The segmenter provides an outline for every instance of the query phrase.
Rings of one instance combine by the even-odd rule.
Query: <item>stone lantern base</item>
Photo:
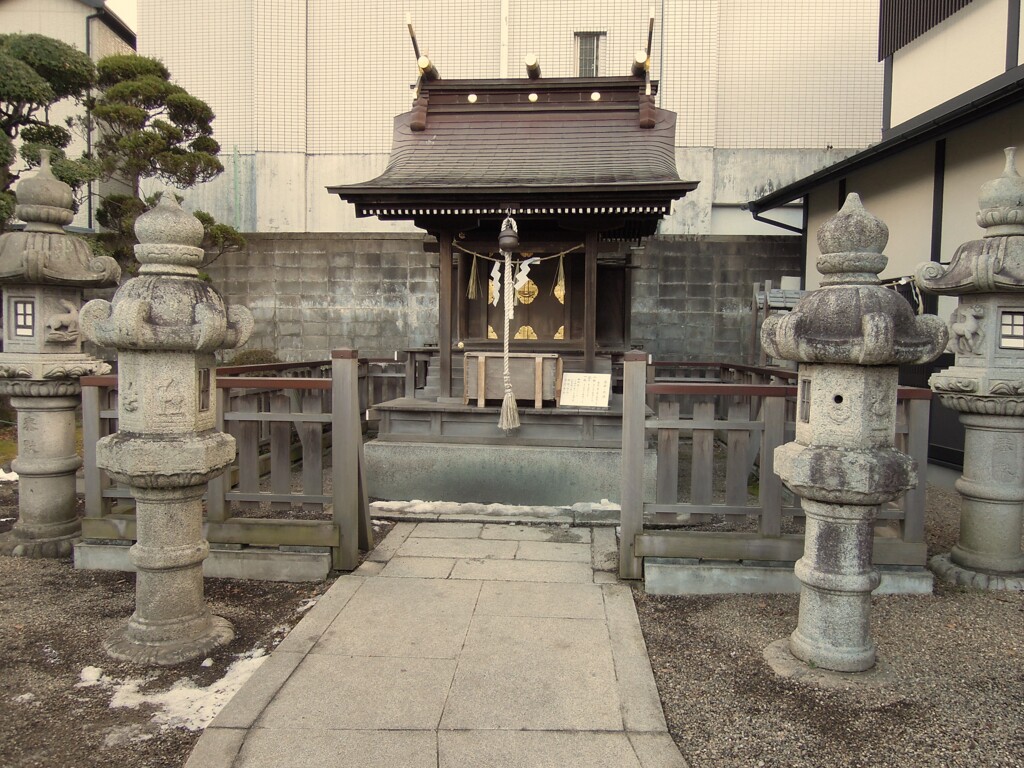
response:
[[[1024,591],[1024,574],[1019,575],[988,573],[965,568],[953,562],[950,553],[933,556],[929,562],[929,567],[937,576],[950,583],[973,588],[995,591]]]
[[[1011,397],[983,398],[964,395],[954,397],[943,394],[942,402],[961,411],[960,420],[965,428],[964,469],[955,485],[962,498],[959,537],[951,552],[932,558],[929,565],[938,576],[951,583],[987,590],[1024,590],[1024,552],[1020,549],[1024,528],[1024,471],[1020,465],[1024,452],[1024,416],[1019,415],[1019,407]],[[942,380],[937,374],[932,380]]]
[[[231,642],[235,637],[231,622],[219,616],[208,614],[197,618],[186,626],[178,620],[168,622],[166,628],[157,622],[148,622],[133,615],[126,624],[113,632],[103,643],[104,649],[112,658],[147,665],[172,666],[202,656]]]
[[[23,388],[34,383],[38,385],[40,395],[34,396],[8,386],[3,391],[11,395],[11,404],[18,414],[18,455],[11,467],[19,476],[19,518],[12,531],[0,537],[0,554],[40,558],[58,558],[71,556],[74,544],[80,537],[81,523],[77,513],[76,471],[82,464],[75,448],[75,411],[79,403],[78,396],[53,396],[54,392],[77,391],[77,382],[54,383],[48,382],[18,382]]]

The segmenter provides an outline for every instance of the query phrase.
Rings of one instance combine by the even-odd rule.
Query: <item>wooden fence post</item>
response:
[[[271,492],[275,494],[288,495],[291,487],[291,460],[290,456],[292,427],[291,421],[276,421],[270,421],[270,452]],[[274,393],[269,395],[270,412],[274,414],[290,414],[292,409],[292,393],[297,393],[297,389],[286,392]],[[291,508],[290,502],[271,502],[271,509],[277,511],[285,511]]]
[[[691,495],[690,500],[691,504],[709,507],[713,500],[714,443],[715,439],[714,429],[693,429],[691,435],[691,474],[690,483]],[[695,422],[712,422],[716,420],[717,402],[721,397],[709,400],[701,399],[694,403],[692,410],[692,417]],[[713,517],[709,513],[691,513],[689,519],[693,523],[709,523]]]
[[[647,355],[641,352],[630,352],[624,356],[622,438],[621,461],[622,472],[620,488],[621,504],[620,531],[619,576],[625,579],[642,579],[642,558],[634,556],[635,538],[643,530],[643,473],[646,442],[645,435],[646,407],[646,380]]]
[[[774,451],[784,442],[786,400],[784,395],[763,398],[763,413],[764,423],[759,480],[761,514],[759,526],[759,531],[762,536],[777,537],[781,535],[782,482],[774,469]]]
[[[302,450],[302,486],[304,494],[323,495],[323,426],[321,422],[310,421],[296,424]],[[320,414],[323,410],[323,402],[322,391],[303,392],[300,411],[304,414]],[[303,508],[307,511],[315,511],[319,506],[315,503],[304,503]]]
[[[103,496],[103,490],[110,485],[110,480],[96,464],[96,444],[103,435],[100,413],[102,405],[100,385],[82,385],[83,449],[84,453],[85,515],[91,518],[100,518],[107,511]]]
[[[646,368],[645,375],[645,382],[648,384],[654,383],[656,379],[656,369],[654,365],[650,365]],[[645,401],[648,407],[653,411],[657,412],[657,404],[658,396],[653,394],[646,397]],[[623,383],[623,391],[625,391],[625,366],[624,364]],[[677,407],[677,414],[678,412],[678,405]]]
[[[905,402],[908,427],[906,451],[916,462],[918,473],[918,483],[916,487],[906,492],[903,502],[904,516],[902,527],[902,536],[905,543],[924,543],[924,526],[927,480],[928,438],[930,403],[929,399],[912,399]]]
[[[360,540],[367,542],[370,538],[369,508],[365,503],[364,484],[361,479],[363,468],[360,461],[362,437],[359,404],[359,378],[357,352],[349,348],[332,351],[332,421],[333,443],[332,453],[333,517],[341,536],[340,547],[334,550],[334,569],[353,570],[358,566],[358,552]]]
[[[657,432],[658,439],[657,458],[656,504],[674,504],[678,502],[679,460],[679,430],[659,428]],[[679,420],[679,405],[677,401],[666,401],[657,402],[658,418],[664,420]],[[657,399],[657,394],[651,396]]]
[[[226,518],[226,507],[225,494],[231,484],[229,479],[232,472],[232,466],[228,466],[224,471],[213,478],[209,481],[207,491],[207,522],[223,522]],[[225,432],[225,413],[228,407],[229,399],[229,390],[217,388],[214,382],[215,404],[216,409],[215,420],[215,430]],[[237,440],[236,442],[236,461],[237,459]]]

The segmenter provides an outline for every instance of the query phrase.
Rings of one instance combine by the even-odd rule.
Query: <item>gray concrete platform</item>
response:
[[[482,522],[400,522],[354,574],[340,577],[206,729],[186,764],[187,768],[242,768],[260,766],[453,767],[573,766],[577,768],[685,768],[686,764],[669,736],[629,587],[616,581],[616,543],[613,529],[562,525],[532,526]]]
[[[386,441],[370,440],[364,445],[368,491],[371,497],[390,500],[420,499],[486,503],[511,503],[527,505],[567,505],[583,500],[596,502],[602,499],[618,500],[621,474],[621,451],[617,448],[504,445]],[[643,478],[645,498],[653,501],[656,463],[655,450],[646,450],[644,459]]]
[[[668,558],[646,557],[644,561],[644,586],[646,593],[660,595],[739,594],[798,594],[802,586],[794,573],[794,563],[778,563],[770,564],[759,561],[739,561],[735,562],[709,561],[687,558]],[[908,566],[879,566],[880,584],[871,594],[882,595],[913,594],[932,594],[935,576],[927,568]]]
[[[255,579],[266,581],[298,582],[323,581],[329,575],[331,567],[331,552],[326,548],[304,550],[255,547],[228,548],[211,545],[209,555],[203,562],[203,575],[209,578]],[[80,541],[74,545],[74,568],[84,570],[107,570],[135,572],[136,568],[130,557],[131,544],[127,542],[110,542]]]

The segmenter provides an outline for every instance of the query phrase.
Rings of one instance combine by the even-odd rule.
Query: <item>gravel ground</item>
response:
[[[149,668],[110,659],[101,648],[101,641],[134,611],[134,574],[74,570],[71,561],[0,557],[0,767],[175,768],[183,765],[201,733],[201,727],[225,702],[232,691],[232,665],[267,655],[334,581],[294,584],[207,578],[203,585],[211,611],[232,621],[236,636],[230,644],[196,660],[170,668]],[[17,484],[0,483],[0,531],[9,530],[17,513]],[[84,686],[83,672],[93,669],[99,682]],[[383,525],[379,537],[391,526]]]
[[[932,596],[884,596],[872,600],[872,632],[889,675],[882,685],[828,689],[778,678],[761,656],[765,646],[790,634],[796,625],[798,596],[715,596],[681,597],[649,596],[635,589],[638,611],[671,733],[692,768],[727,768],[733,766],[962,766],[966,768],[1024,766],[1024,593],[987,593],[938,583]],[[929,555],[948,551],[957,538],[960,501],[957,492],[929,486],[927,528]]]

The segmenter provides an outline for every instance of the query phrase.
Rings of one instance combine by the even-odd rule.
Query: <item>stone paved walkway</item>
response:
[[[355,573],[340,578],[223,710],[201,737],[186,768],[349,766],[364,768],[505,768],[549,766],[583,768],[686,768],[667,730],[629,587],[615,582],[616,547],[612,528],[464,523],[399,523]]]

